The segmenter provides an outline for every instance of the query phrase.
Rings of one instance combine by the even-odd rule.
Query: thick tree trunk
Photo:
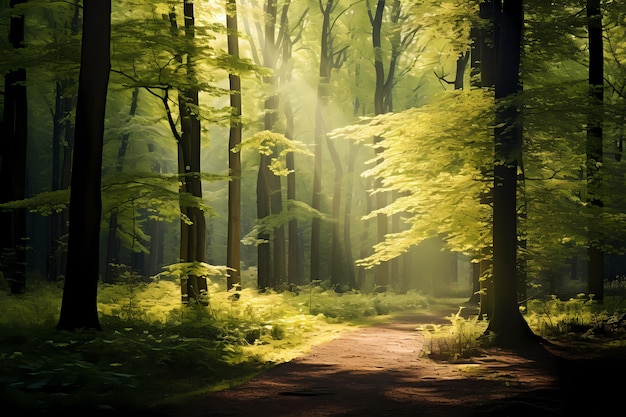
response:
[[[229,268],[227,280],[227,290],[240,287],[241,276],[240,272],[241,245],[240,241],[241,219],[241,156],[239,151],[233,153],[233,149],[241,143],[242,131],[241,117],[242,113],[241,81],[238,74],[229,74],[230,92],[230,105],[232,109],[232,115],[230,123],[228,154],[230,177],[228,188],[228,214],[227,237],[227,267]],[[228,31],[228,53],[235,58],[239,58],[239,43],[236,0],[227,0],[226,23]]]
[[[76,113],[76,136],[73,163],[70,204],[70,216],[68,257],[60,316],[57,328],[61,330],[73,330],[81,328],[101,330],[97,309],[97,297],[99,262],[99,240],[101,209],[101,178],[102,152],[106,102],[110,65],[110,32],[111,2],[107,1],[85,2],[83,9],[84,23],[83,27],[78,97]]]
[[[480,74],[480,78],[477,87],[495,87],[496,57],[496,53],[495,44],[497,43],[496,30],[499,23],[496,19],[495,6],[502,3],[491,0],[480,3],[479,8],[479,17],[490,21],[494,24],[491,29],[480,29],[475,32],[477,37],[473,51],[476,55],[472,59],[472,65],[479,68]],[[483,254],[478,254],[480,258],[478,273],[479,289],[480,316],[486,316],[491,317],[492,311],[493,299],[492,288],[493,276],[491,272],[492,266],[492,262],[490,258],[484,259],[492,251],[492,247],[484,248]],[[481,204],[491,204],[493,200],[492,192],[486,192],[481,198]],[[498,18],[500,14],[498,11]]]
[[[495,1],[496,13],[500,13],[499,35],[496,44],[497,49],[496,96],[495,158],[494,169],[493,208],[493,306],[492,315],[486,332],[494,335],[493,343],[499,346],[516,347],[534,340],[534,335],[519,311],[517,296],[517,197],[517,171],[521,153],[522,135],[519,108],[510,100],[521,90],[519,77],[523,20],[523,0],[507,0],[503,2]]]
[[[590,111],[587,132],[586,155],[588,198],[593,210],[601,210],[603,206],[602,191],[601,165],[603,160],[603,151],[602,147],[603,131],[602,113],[603,101],[603,49],[601,0],[587,0],[587,19],[589,43],[589,82]],[[588,250],[588,263],[587,286],[588,295],[593,296],[594,300],[602,301],[604,297],[604,253],[602,249],[602,236],[593,226],[590,231]]]

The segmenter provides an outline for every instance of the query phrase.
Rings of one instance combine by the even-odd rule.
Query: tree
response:
[[[27,117],[26,72],[25,68],[15,68],[5,74],[4,104],[3,121],[0,140],[0,179],[4,185],[0,188],[0,203],[23,199],[25,195],[26,179]],[[22,208],[17,208],[0,214],[0,222],[4,231],[0,240],[0,264],[10,282],[11,294],[20,294],[25,291],[26,281],[26,248],[28,244],[26,230],[26,211]],[[24,48],[24,32],[25,16],[20,13],[16,13],[11,16],[9,34],[9,42],[13,48]],[[10,0],[10,8],[25,2],[27,0]]]
[[[71,176],[71,159],[74,137],[74,128],[73,121],[70,116],[76,107],[76,98],[75,91],[77,80],[77,73],[65,67],[65,72],[55,81],[55,98],[52,153],[52,172],[51,191],[68,190]],[[53,280],[64,273],[66,266],[67,235],[69,219],[68,208],[66,207],[59,212],[55,212],[50,215],[50,233],[51,253],[48,257],[48,279]],[[81,30],[80,9],[79,0],[75,0],[72,6],[73,11],[70,26],[70,36],[77,36]],[[56,20],[56,15],[51,18]],[[61,51],[58,56],[62,56]]]
[[[83,9],[83,25],[81,55],[75,129],[76,136],[72,171],[70,202],[70,218],[67,265],[60,316],[57,326],[59,330],[74,330],[82,328],[100,330],[101,326],[98,318],[97,305],[100,218],[102,209],[101,194],[101,177],[102,151],[106,102],[110,65],[111,2],[107,1],[85,2]]]
[[[329,1],[324,5],[320,2],[320,10],[322,14],[322,29],[320,45],[319,81],[317,87],[317,98],[315,124],[315,163],[313,207],[319,210],[321,193],[321,170],[322,146],[325,141],[335,170],[333,185],[332,210],[332,235],[330,269],[330,282],[339,290],[341,285],[345,285],[345,256],[341,242],[341,188],[343,176],[343,168],[340,158],[333,141],[327,137],[328,129],[328,121],[324,116],[328,108],[332,71],[341,68],[345,59],[347,46],[336,50],[334,43],[335,37],[333,33],[333,28],[337,18],[331,20],[332,14],[339,3]],[[311,249],[316,248],[314,253],[312,249],[311,264],[311,280],[320,279],[320,268],[319,261],[315,261],[313,255],[319,256],[321,219],[315,218],[313,222]],[[347,8],[339,12],[337,17],[344,13]]]
[[[493,303],[492,314],[485,334],[494,334],[493,343],[500,346],[515,347],[534,339],[534,334],[519,311],[517,296],[517,248],[518,244],[517,225],[517,176],[521,153],[522,133],[520,111],[514,99],[521,90],[519,74],[521,54],[523,20],[523,0],[507,0],[503,2],[496,0],[494,9],[496,16],[496,57],[497,55],[495,86],[496,111],[494,181],[493,188]]]
[[[263,129],[270,132],[277,122],[279,99],[277,88],[277,75],[276,71],[279,54],[276,41],[277,15],[277,4],[275,0],[267,0],[264,7],[264,28],[258,33],[263,37],[262,46],[262,64],[269,72],[263,76],[263,81],[268,90],[264,100],[264,110]],[[259,229],[257,253],[258,271],[258,287],[262,290],[269,288],[279,289],[284,283],[286,275],[285,242],[284,226],[278,223],[272,231]],[[277,157],[279,149],[275,148],[272,154],[261,153],[259,164],[256,189],[257,197],[257,217],[260,222],[267,222],[270,215],[279,215],[282,211],[282,194],[280,177],[270,169],[272,159]],[[269,244],[273,242],[273,249]]]
[[[120,240],[118,236],[118,208],[114,207],[110,214],[107,241],[107,246],[105,270],[103,278],[103,282],[110,283],[114,283],[115,269],[120,261]],[[120,146],[118,152],[118,158],[114,170],[118,173],[122,172],[130,135],[127,131],[120,139]],[[136,114],[138,103],[138,98],[139,88],[135,87],[132,93],[129,115],[132,117]]]
[[[299,243],[298,220],[295,216],[289,220],[288,227],[288,248],[287,271],[287,283],[290,288],[294,288],[300,281],[300,273],[302,262],[302,256]],[[292,51],[294,44],[291,35],[291,31],[289,17],[289,13],[290,0],[287,0],[283,5],[281,16],[281,40],[282,48],[281,85],[288,85],[292,79]],[[296,202],[296,175],[295,152],[288,152],[285,156],[288,173],[287,176],[287,192],[288,210],[292,209]],[[291,99],[287,93],[283,99],[283,106],[285,118],[285,137],[292,141],[294,137],[294,116]],[[307,12],[305,11],[302,16],[303,19]]]
[[[183,7],[184,20],[185,44],[188,50],[177,56],[185,71],[186,85],[178,90],[178,106],[181,130],[180,134],[175,133],[178,149],[178,171],[180,178],[180,188],[179,193],[181,214],[179,260],[183,263],[204,263],[206,259],[206,222],[204,210],[198,203],[202,198],[202,186],[200,160],[200,147],[201,131],[199,109],[199,90],[197,86],[194,62],[195,23],[194,6],[193,1],[185,0]],[[181,277],[181,299],[184,304],[191,302],[198,303],[205,303],[207,295],[207,277],[195,272],[192,267],[188,273]],[[178,27],[174,8],[169,15],[172,34],[177,34]],[[172,131],[177,131],[170,120]],[[187,61],[181,60],[184,55]],[[168,106],[166,99],[163,103]],[[189,197],[193,202],[188,202]]]
[[[334,0],[327,0],[325,4],[321,2],[319,4],[323,19],[321,29],[320,47],[319,78],[317,86],[317,99],[315,112],[314,153],[314,165],[311,207],[317,211],[321,210],[322,187],[323,161],[323,145],[327,132],[324,110],[327,108],[328,98],[329,77],[331,72],[330,63],[328,56],[328,44],[331,25],[330,18],[331,12],[335,6]],[[315,216],[312,220],[311,235],[310,268],[310,280],[313,281],[322,279],[320,268],[321,264],[320,252],[321,238],[321,218]]]
[[[227,290],[237,287],[240,283],[240,240],[241,218],[241,159],[240,152],[235,149],[241,143],[242,129],[241,119],[242,113],[241,80],[239,75],[235,73],[229,73],[230,91],[230,104],[232,108],[232,115],[230,125],[228,151],[228,156],[230,176],[228,195],[228,219],[227,242],[227,267],[229,268],[227,282]],[[228,32],[228,51],[234,58],[239,58],[239,37],[238,33],[236,0],[228,0],[226,7],[226,24]]]
[[[588,199],[594,212],[603,208],[602,193],[602,176],[601,167],[603,160],[603,130],[602,113],[604,90],[604,73],[603,34],[601,4],[600,0],[587,0],[586,4],[589,58],[589,94],[590,106],[586,142],[587,169]],[[588,257],[588,267],[587,282],[588,294],[598,301],[602,301],[604,297],[604,252],[602,248],[602,238],[597,230],[591,226],[587,253]]]
[[[376,80],[374,98],[374,114],[379,115],[385,113],[385,98],[389,97],[386,90],[390,88],[389,80],[385,80],[385,73],[382,58],[382,46],[381,35],[385,5],[385,0],[378,0],[375,12],[373,14],[368,1],[368,12],[372,29],[372,44],[375,56],[374,65],[376,76]],[[385,288],[389,283],[389,264],[383,263],[376,268],[376,285]],[[378,212],[376,216],[377,220],[378,242],[383,242],[388,231],[388,222],[387,215],[382,212]],[[376,200],[376,208],[380,210],[386,207],[388,198],[387,193],[382,191],[380,179],[377,179],[374,185]],[[381,147],[376,145],[381,141],[381,137],[375,137],[374,140],[376,155],[382,151]],[[390,81],[394,78],[390,75]]]

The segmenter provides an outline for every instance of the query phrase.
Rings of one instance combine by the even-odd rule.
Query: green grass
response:
[[[149,284],[134,282],[115,285],[100,285],[98,303],[102,331],[63,332],[55,330],[60,308],[61,290],[53,284],[38,284],[23,295],[11,296],[5,291],[0,293],[0,402],[24,413],[52,412],[64,408],[99,410],[106,414],[110,410],[143,408],[147,405],[158,406],[184,401],[187,397],[222,389],[241,383],[274,365],[301,355],[315,345],[328,341],[357,326],[372,324],[387,319],[395,312],[427,308],[428,299],[415,291],[403,295],[383,294],[338,293],[321,285],[300,288],[297,292],[260,292],[244,288],[236,301],[217,284],[210,285],[208,306],[181,306],[179,285],[171,281],[161,280]]]
[[[227,388],[244,382],[268,368],[306,353],[312,346],[329,341],[356,327],[370,325],[392,319],[395,314],[432,308],[438,301],[415,291],[404,294],[382,293],[336,292],[325,283],[302,287],[295,291],[261,293],[252,289],[243,289],[236,300],[217,283],[209,285],[209,306],[181,306],[179,285],[172,281],[160,280],[147,284],[130,279],[124,284],[100,285],[98,303],[102,331],[61,332],[56,330],[62,291],[54,284],[36,284],[24,295],[12,296],[5,290],[0,292],[0,402],[26,415],[70,408],[109,415],[119,410],[145,410],[147,406],[160,407],[184,401],[189,397]],[[530,302],[524,314],[533,331],[546,338],[574,341],[601,340],[610,346],[625,346],[624,323],[617,323],[624,311],[624,296],[619,294],[608,296],[601,305],[581,295],[569,300],[560,300],[555,297]],[[474,316],[463,318],[461,314],[450,314],[448,325],[429,325],[416,329],[427,333],[424,354],[436,359],[459,360],[470,357],[480,346],[479,336],[485,331],[487,322]]]

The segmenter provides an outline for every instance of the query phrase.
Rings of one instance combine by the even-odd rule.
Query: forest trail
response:
[[[429,348],[429,336],[418,327],[430,324],[451,324],[446,318],[458,311],[458,305],[447,305],[440,308],[416,312],[395,318],[392,322],[369,327],[359,328],[327,343],[314,347],[305,355],[287,363],[280,364],[242,385],[192,400],[185,405],[162,414],[173,417],[217,417],[236,416],[259,417],[388,416],[472,417],[481,416],[526,416],[537,417],[562,415],[558,373],[554,362],[544,359],[531,359],[496,350],[480,355],[462,363],[450,363],[431,360],[423,352]]]

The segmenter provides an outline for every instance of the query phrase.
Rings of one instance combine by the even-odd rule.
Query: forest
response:
[[[0,24],[0,194],[0,400],[28,408],[59,404],[82,385],[88,394],[71,396],[77,404],[132,402],[141,369],[165,375],[175,367],[202,368],[190,383],[188,372],[166,377],[149,394],[156,399],[168,380],[177,394],[249,378],[272,364],[291,360],[301,346],[324,342],[347,327],[365,325],[448,298],[472,313],[461,325],[458,314],[450,319],[456,341],[441,344],[439,356],[464,356],[477,346],[517,349],[572,334],[588,339],[608,331],[612,346],[623,347],[626,319],[626,168],[622,159],[626,113],[626,4],[611,0],[447,0],[178,0],[160,1],[0,0]]]

